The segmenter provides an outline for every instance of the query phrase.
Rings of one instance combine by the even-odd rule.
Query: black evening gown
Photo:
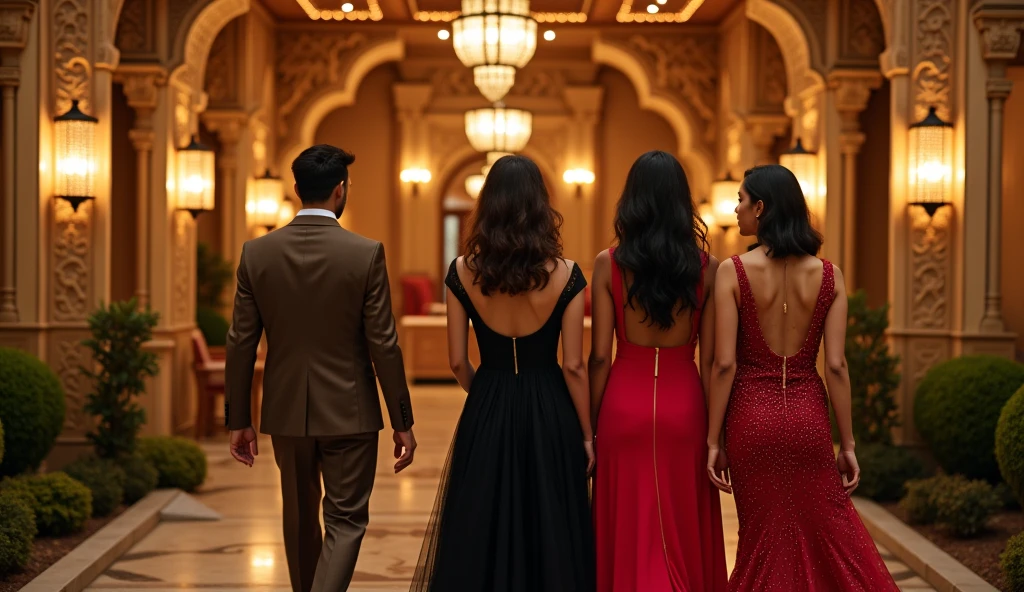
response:
[[[549,319],[536,333],[514,339],[494,332],[481,319],[465,291],[453,261],[445,282],[466,310],[474,328],[482,360],[469,391],[447,459],[411,588],[415,592],[592,592],[595,586],[594,546],[582,430],[557,358],[562,316],[568,304],[587,284],[576,265]]]

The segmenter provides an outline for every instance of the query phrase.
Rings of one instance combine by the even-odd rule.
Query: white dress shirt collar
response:
[[[297,212],[296,216],[319,216],[328,217],[333,219],[337,218],[335,214],[328,210],[320,208],[303,208]]]

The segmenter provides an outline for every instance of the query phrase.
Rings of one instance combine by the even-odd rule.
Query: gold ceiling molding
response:
[[[320,10],[313,5],[310,0],[295,0],[311,20],[340,21],[346,20],[353,21],[379,21],[383,18],[383,14],[376,0],[367,0],[368,10],[354,10],[347,12],[340,10]]]
[[[531,12],[531,16],[539,23],[583,23],[587,21],[587,14],[584,12]],[[460,11],[414,11],[413,16],[414,20],[425,22],[451,22],[460,16]]]
[[[703,5],[704,0],[688,0],[684,6],[680,11],[672,13],[662,13],[660,12],[652,14],[645,12],[632,12],[632,6],[633,0],[623,0],[622,4],[616,16],[617,22],[630,23],[683,23],[688,21],[699,8]]]

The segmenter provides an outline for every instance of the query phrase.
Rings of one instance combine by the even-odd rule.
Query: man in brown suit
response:
[[[296,192],[304,206],[289,225],[245,244],[239,262],[233,320],[227,339],[225,414],[230,432],[230,450],[235,459],[251,467],[258,452],[256,434],[252,426],[250,396],[258,345],[265,329],[268,343],[260,431],[271,436],[282,485],[285,548],[293,592],[338,592],[348,589],[368,520],[368,505],[375,475],[379,431],[384,428],[377,387],[379,380],[394,433],[396,473],[411,465],[416,444],[412,433],[413,417],[401,351],[398,345],[383,245],[343,229],[338,224],[351,184],[347,170],[355,157],[333,146],[317,145],[306,150],[292,162]],[[323,514],[327,538],[320,530],[321,470],[325,489]]]

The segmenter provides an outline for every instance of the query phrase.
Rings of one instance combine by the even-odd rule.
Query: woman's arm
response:
[[[592,291],[592,327],[591,331],[592,345],[589,360],[590,411],[592,426],[596,427],[600,408],[610,371],[615,322],[615,312],[611,293],[610,278],[611,269],[609,252],[605,250],[596,257],[593,274]]]
[[[587,371],[582,359],[583,326],[584,310],[584,297],[581,291],[573,299],[567,307],[562,319],[562,348],[563,352],[562,369],[571,397],[575,406],[585,441],[590,441],[593,437],[588,386]]]
[[[715,326],[716,318],[715,293],[716,277],[720,264],[716,258],[711,257],[704,275],[705,280],[704,292],[707,296],[700,294],[697,298],[704,298],[699,330],[698,339],[700,354],[700,374],[706,402],[708,404],[713,363],[715,355]]]
[[[736,371],[736,347],[739,317],[737,300],[739,292],[735,266],[731,259],[720,264],[716,278],[715,295],[715,338],[714,359],[710,376],[709,417],[708,447],[719,447],[722,443],[722,429]]]
[[[468,358],[468,316],[460,301],[449,288],[447,292],[447,334],[449,361],[450,367],[459,384],[468,392],[474,377],[475,371]]]
[[[848,305],[845,283],[841,270],[833,265],[835,278],[835,298],[826,317],[824,331],[825,365],[825,380],[830,401],[835,414],[839,432],[841,450],[854,450],[855,444],[852,428],[851,387],[845,351]]]

